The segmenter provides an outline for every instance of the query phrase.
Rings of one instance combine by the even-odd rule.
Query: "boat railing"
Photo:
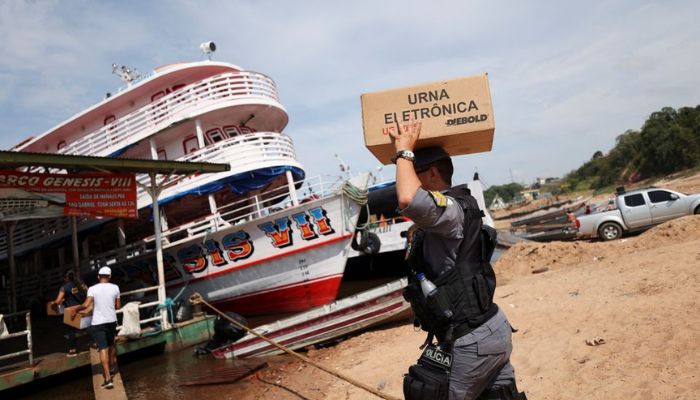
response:
[[[218,207],[216,213],[191,221],[163,231],[161,235],[164,246],[173,246],[190,240],[196,237],[201,237],[225,228],[247,222],[254,219],[263,217],[288,208],[294,205],[288,186],[282,186],[259,193],[253,196]],[[300,186],[295,191],[295,197],[301,203],[309,202],[327,197],[339,191],[343,178],[325,176],[317,176],[293,182],[295,187]],[[94,270],[100,267],[114,264],[120,261],[148,253],[154,250],[155,234],[129,245],[91,256],[89,262],[90,268]]]
[[[33,365],[33,344],[32,339],[31,316],[30,311],[22,311],[14,313],[2,315],[5,318],[25,315],[25,329],[23,330],[12,333],[8,333],[7,335],[0,336],[0,341],[11,339],[18,337],[26,336],[27,344],[27,348],[22,350],[11,353],[0,355],[0,361],[25,355],[28,355],[28,361],[30,366]]]
[[[217,213],[209,215],[203,218],[183,224],[163,232],[163,238],[166,243],[175,243],[206,232],[215,231],[287,208],[293,204],[287,186],[282,186],[258,194],[254,196],[218,207]],[[31,244],[39,238],[48,238],[70,232],[70,218],[55,218],[18,224],[14,232],[14,239],[15,247],[19,249]],[[300,187],[296,192],[296,196],[302,203],[325,197],[334,193],[339,189],[344,179],[336,176],[321,175],[294,182],[295,187]],[[152,250],[153,235],[140,241],[93,256],[86,262],[90,267],[95,268],[138,256]],[[6,235],[0,235],[0,254],[7,251]],[[147,184],[147,176],[141,175],[137,177],[142,183]]]
[[[17,248],[30,243],[41,237],[47,237],[52,236],[59,232],[70,231],[70,218],[55,218],[53,219],[44,219],[39,221],[17,224],[14,233],[14,243]],[[5,253],[7,250],[7,235],[0,235],[0,253]]]
[[[57,153],[102,156],[107,156],[131,144],[141,140],[170,125],[194,116],[198,112],[205,112],[219,107],[221,102],[240,100],[279,102],[276,86],[272,79],[263,74],[247,71],[226,73],[210,77],[175,91],[132,112],[97,130],[88,134],[60,149]]]
[[[392,231],[392,226],[408,222],[409,223],[413,222],[408,218],[403,216],[396,216],[398,217],[388,218],[389,219],[382,218],[375,220],[370,219],[368,226],[369,231],[377,233],[384,233]]]
[[[128,304],[124,299],[130,297],[135,297],[137,300],[143,297],[145,293],[157,291],[160,287],[158,285],[149,287],[137,289],[120,293],[120,297],[123,305]],[[139,321],[140,325],[146,324],[151,322],[162,321],[162,313],[167,311],[166,307],[161,307],[159,312],[151,313],[145,313],[146,317],[141,317],[141,313],[139,313]],[[148,302],[138,304],[139,310],[157,308],[161,303],[157,300]],[[116,310],[117,315],[123,315],[123,306],[122,309]],[[117,326],[117,330],[121,329],[123,322],[123,317],[121,323]]]
[[[207,216],[164,231],[161,235],[166,244],[173,245],[186,241],[193,237],[214,232],[235,225],[266,216],[294,205],[287,186],[281,186],[255,195],[247,198],[218,207],[216,213]],[[324,180],[322,175],[305,180],[295,181],[295,186],[301,186],[299,190],[295,190],[300,202],[306,202],[327,197],[332,194],[336,193],[339,187],[338,180]],[[155,240],[155,235],[144,238],[144,242],[149,243]],[[299,191],[304,188],[303,197],[299,196]]]
[[[185,155],[175,160],[189,162],[215,162],[227,163],[231,165],[230,174],[248,171],[256,166],[265,167],[273,164],[288,163],[296,160],[292,139],[286,135],[274,132],[256,132],[232,137],[210,145]],[[142,174],[136,177],[137,181],[146,186],[150,185],[150,179],[148,175]],[[139,197],[148,195],[145,191],[139,187],[138,192]],[[181,182],[185,182],[189,179],[185,178]],[[176,177],[170,179],[180,179]]]
[[[218,142],[178,159],[178,161],[194,161],[223,162],[230,163],[232,173],[250,170],[251,166],[259,165],[261,167],[283,164],[288,164],[292,161],[296,160],[292,140],[286,135],[274,132],[257,132],[238,136]],[[15,246],[19,248],[25,245],[29,245],[39,237],[46,238],[70,232],[70,220],[66,218],[58,218],[18,224],[14,233]],[[199,175],[188,178],[175,177],[169,178],[174,186],[186,185],[191,183],[193,179],[209,179],[207,175]],[[137,194],[141,205],[150,204],[151,199],[142,187],[137,187]],[[135,179],[145,186],[150,186],[150,177],[145,174],[138,174]],[[0,235],[0,254],[6,251],[5,235]],[[169,182],[160,182],[161,186]]]

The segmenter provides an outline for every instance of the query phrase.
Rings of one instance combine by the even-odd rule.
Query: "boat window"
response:
[[[185,154],[188,154],[198,150],[199,148],[197,137],[193,135],[190,135],[183,140],[183,149]]]
[[[228,137],[234,137],[241,134],[240,130],[235,126],[226,126],[222,129],[224,129],[224,131]]]
[[[671,201],[671,192],[670,192],[663,190],[653,190],[648,192],[648,195],[652,203],[658,203]]]
[[[185,92],[183,91],[184,92],[178,93],[173,95],[174,102],[179,103],[185,100]],[[175,92],[185,87],[185,84],[177,84],[172,87],[172,92]]]
[[[645,201],[642,195],[643,194],[635,194],[631,195],[625,196],[624,201],[625,201],[625,205],[629,207],[634,207],[641,206],[645,204]]]
[[[157,152],[158,160],[167,160],[167,154],[165,150],[166,149],[159,148],[161,149],[157,149]]]
[[[57,150],[61,150],[61,149],[66,147],[66,142],[63,140],[62,140],[58,142],[57,146]]]
[[[225,139],[220,129],[216,128],[217,129],[213,129],[206,132],[206,136],[208,140],[209,144],[211,144],[219,142]]]
[[[103,122],[103,126],[105,126],[109,124],[114,122],[116,119],[115,115],[110,115],[106,117]]]
[[[239,129],[242,134],[245,134],[252,133],[256,132],[255,129],[249,128],[251,127],[244,126],[240,126]]]
[[[163,91],[159,91],[151,96],[151,101],[153,102],[165,96],[165,92]]]

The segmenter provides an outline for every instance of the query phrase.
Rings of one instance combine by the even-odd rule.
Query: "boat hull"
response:
[[[182,242],[166,245],[162,251],[168,297],[185,298],[196,292],[219,308],[248,316],[302,311],[335,300],[343,273],[360,207],[343,195],[338,194],[329,197],[279,211],[270,215],[200,235]],[[148,255],[112,266],[114,275],[126,282],[138,282],[142,285],[154,285],[155,254]]]

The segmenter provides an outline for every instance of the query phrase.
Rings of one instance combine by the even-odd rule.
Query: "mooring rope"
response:
[[[361,230],[366,228],[369,222],[369,217],[368,190],[359,188],[351,183],[349,180],[345,180],[341,188],[341,192],[351,200],[357,203],[357,204],[366,208],[367,218],[365,222],[360,225],[359,220],[359,216],[357,223],[353,222],[352,217],[349,213],[349,207],[345,207],[345,218],[348,226],[353,226],[356,228],[352,231]]]
[[[397,398],[381,392],[367,385],[341,373],[336,371],[294,351],[285,346],[278,343],[253,330],[230,317],[203,299],[199,293],[195,293],[190,297],[190,301],[194,304],[203,304],[219,315],[238,327],[259,338],[290,355],[298,358],[307,363],[332,375],[353,385],[373,394],[378,397],[389,400],[401,400]]]

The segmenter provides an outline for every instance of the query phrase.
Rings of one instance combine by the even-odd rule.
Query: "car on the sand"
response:
[[[606,241],[620,238],[623,234],[645,230],[655,225],[687,215],[700,214],[700,193],[690,195],[662,188],[653,187],[626,192],[621,187],[611,205],[616,209],[577,217],[580,224],[578,236],[593,238],[597,237]]]

